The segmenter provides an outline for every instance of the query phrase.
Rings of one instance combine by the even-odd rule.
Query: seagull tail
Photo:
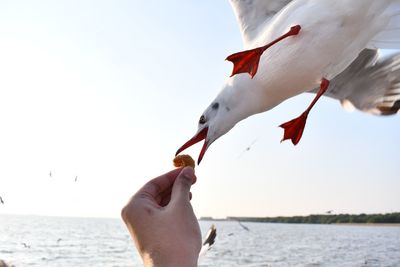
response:
[[[331,85],[325,95],[340,101],[346,110],[352,110],[357,109],[361,111],[375,115],[380,115],[384,116],[400,114],[400,52],[396,52],[392,54],[381,57],[379,55],[379,50],[371,49],[364,49],[352,64],[340,74],[331,81]],[[319,89],[315,89],[309,92],[317,93]]]
[[[349,95],[347,99],[341,99],[342,105],[349,102],[356,108],[362,111],[375,115],[385,116],[398,114],[400,111],[400,54],[398,51],[397,53],[377,62],[372,66],[365,67],[359,74],[360,77],[355,77],[354,82],[359,83],[354,86],[356,88],[351,95]]]

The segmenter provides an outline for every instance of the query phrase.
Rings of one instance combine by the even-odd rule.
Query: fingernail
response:
[[[191,167],[185,167],[182,171],[181,175],[182,174],[185,178],[192,180],[194,176],[194,169]]]

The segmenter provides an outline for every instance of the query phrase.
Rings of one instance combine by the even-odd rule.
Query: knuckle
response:
[[[129,210],[128,210],[127,206],[124,206],[121,210],[121,217],[125,223],[127,221],[128,215]]]
[[[121,216],[124,221],[125,222],[126,222],[131,218],[133,213],[134,213],[135,207],[136,206],[135,203],[134,198],[135,200],[135,196],[133,196],[130,200],[121,210]]]

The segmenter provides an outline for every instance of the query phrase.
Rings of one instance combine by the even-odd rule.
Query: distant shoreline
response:
[[[345,225],[367,225],[372,226],[376,225],[383,226],[393,226],[400,227],[400,213],[388,213],[386,214],[356,214],[358,215],[350,214],[316,214],[307,216],[277,217],[228,217],[221,219],[217,219],[210,217],[201,217],[200,220],[219,221],[233,221],[248,222],[271,223],[303,224],[322,224]]]
[[[400,227],[400,223],[329,223],[331,224],[323,223],[294,223],[274,222],[266,222],[246,221],[239,221],[242,222],[252,222],[259,223],[280,224],[299,224],[318,225],[322,225],[343,226],[356,226],[375,227]],[[207,221],[216,222],[214,221],[231,222],[236,221],[238,220],[218,219],[205,219],[201,218],[198,220],[203,221]]]
[[[332,224],[330,225],[347,226],[359,226],[374,227],[378,227],[376,226],[383,227],[400,227],[400,223],[335,223],[337,224]]]

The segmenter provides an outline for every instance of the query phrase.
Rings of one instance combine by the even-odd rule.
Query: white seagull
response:
[[[378,49],[400,49],[400,0],[241,0],[230,0],[239,24],[246,51],[231,55],[227,59],[234,64],[232,75],[226,82],[222,90],[200,117],[197,134],[178,150],[176,154],[196,143],[205,140],[198,159],[199,164],[205,152],[212,143],[231,129],[240,121],[252,115],[270,110],[287,99],[305,92],[318,93],[310,106],[297,118],[281,125],[284,130],[284,140],[291,139],[294,145],[300,141],[309,111],[321,96],[325,95],[340,100],[344,106],[357,108],[363,111],[379,115],[394,115],[400,110],[400,53],[385,60],[378,60]]]
[[[212,224],[208,231],[206,236],[203,242],[201,250],[199,253],[199,258],[203,257],[210,248],[214,245],[217,234],[215,225],[213,224]]]

